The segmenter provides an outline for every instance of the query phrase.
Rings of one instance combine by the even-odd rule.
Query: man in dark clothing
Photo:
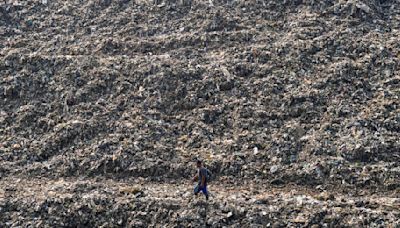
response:
[[[198,183],[194,190],[194,194],[196,195],[201,191],[202,191],[206,198],[207,201],[209,197],[209,194],[207,190],[207,176],[208,170],[204,167],[203,166],[202,161],[198,160],[196,163],[198,169],[198,173],[197,174],[193,179],[194,183],[196,181],[198,181]]]

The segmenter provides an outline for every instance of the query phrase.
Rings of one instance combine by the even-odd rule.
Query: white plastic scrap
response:
[[[257,155],[258,153],[258,148],[256,147],[253,148],[254,155]]]
[[[360,2],[356,4],[356,7],[362,10],[367,13],[369,13],[371,10],[369,6],[364,3]]]
[[[272,165],[274,166],[270,167],[270,173],[273,174],[278,171],[278,168],[280,168],[276,165]]]

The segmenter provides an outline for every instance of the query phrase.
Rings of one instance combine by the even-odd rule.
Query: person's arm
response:
[[[196,182],[198,179],[198,174],[196,174],[192,179],[193,182]]]

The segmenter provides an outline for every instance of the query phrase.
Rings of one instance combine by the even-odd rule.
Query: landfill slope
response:
[[[7,0],[0,3],[0,221],[5,227],[22,226],[144,226],[165,225],[173,227],[221,226],[256,227],[304,226],[383,227],[400,225],[399,177],[400,173],[400,2],[396,0],[272,1],[214,0],[135,1],[131,0],[40,0]],[[210,186],[213,196],[210,203],[191,195],[192,187],[188,182],[195,172],[193,160],[200,157],[216,177]]]

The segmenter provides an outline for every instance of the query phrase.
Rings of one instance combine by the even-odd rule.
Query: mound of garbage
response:
[[[293,224],[290,211],[303,211],[306,204],[311,214],[303,217],[301,225],[307,226],[328,224],[346,226],[388,225],[400,220],[399,214],[389,208],[399,207],[395,200],[387,207],[362,205],[345,198],[346,193],[371,195],[380,192],[386,197],[399,189],[400,163],[400,42],[400,2],[396,0],[270,1],[254,0],[175,0],[171,1],[113,0],[64,1],[58,0],[7,0],[0,4],[0,179],[5,184],[0,187],[0,220],[9,226],[40,225],[52,216],[47,225],[80,226],[149,226],[155,222],[185,226],[208,225],[212,226],[237,225],[283,226]],[[196,216],[197,212],[185,209],[186,201],[170,202],[153,192],[138,206],[132,206],[124,196],[108,193],[109,183],[97,184],[97,179],[126,183],[132,178],[143,182],[143,186],[187,179],[194,174],[194,158],[201,158],[221,183],[239,186],[249,183],[259,187],[286,189],[290,186],[324,192],[343,191],[343,199],[351,210],[335,212],[340,203],[317,204],[308,196],[289,207],[284,194],[273,195],[262,210],[251,201],[236,202],[234,206],[245,208],[232,211],[223,210],[220,201],[214,201],[215,216],[227,214],[223,219],[188,217],[183,220],[170,216],[168,211]],[[44,205],[41,196],[26,197],[22,192],[5,189],[15,179],[30,183],[43,179],[55,181],[64,179],[84,181],[88,186],[74,190],[66,190],[68,206],[64,196],[46,195],[53,209]],[[94,209],[84,209],[79,215],[72,204],[87,205],[94,201],[112,211],[98,214]],[[107,202],[92,197],[81,199],[87,191],[98,191]],[[118,199],[127,203],[119,209],[111,209]],[[146,213],[154,207],[165,211],[156,214]],[[358,216],[364,208],[368,219]],[[65,194],[60,186],[53,194]],[[327,219],[331,213],[338,213],[335,219]],[[29,208],[32,203],[41,208]],[[285,217],[276,213],[286,211]],[[22,210],[19,219],[16,210]]]

